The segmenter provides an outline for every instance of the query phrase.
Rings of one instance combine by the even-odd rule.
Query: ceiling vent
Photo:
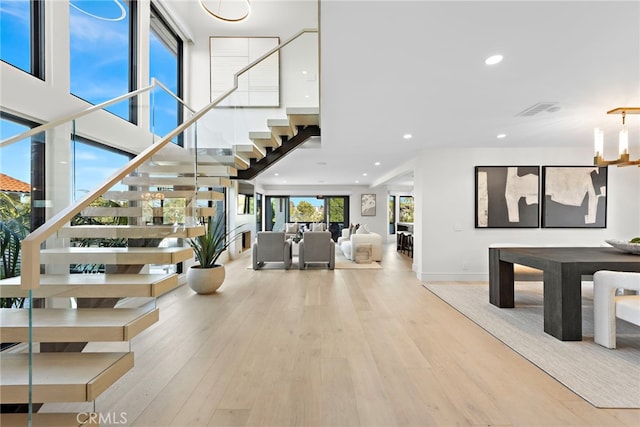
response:
[[[517,114],[517,116],[533,116],[539,113],[544,111],[549,112],[554,112],[559,111],[560,107],[557,102],[539,102]]]

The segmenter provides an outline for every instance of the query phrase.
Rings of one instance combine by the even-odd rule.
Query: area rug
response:
[[[339,247],[336,244],[335,253],[335,269],[383,269],[382,265],[378,262],[362,263],[357,263],[346,258]],[[283,263],[266,263],[260,270],[283,270]],[[320,264],[316,265],[312,264],[308,265],[307,269],[327,269],[324,265]],[[298,255],[293,256],[292,269],[298,269]],[[250,265],[246,268],[252,269],[252,265]]]
[[[335,269],[382,269],[382,266],[377,262],[373,262],[365,264],[359,264],[352,261],[346,260],[346,262],[339,262],[336,258]],[[282,263],[266,263],[260,270],[284,270]],[[318,269],[327,270],[326,266],[318,264],[319,265],[315,265],[311,264],[313,265],[308,265],[307,270],[314,270]],[[291,268],[297,270],[298,266],[297,260],[294,259]],[[245,267],[248,269],[253,269],[252,265]]]
[[[516,285],[514,309],[502,309],[489,304],[488,284],[423,284],[426,288],[537,366],[593,405],[600,408],[640,408],[640,327],[618,320],[617,327],[617,349],[613,350],[597,345],[593,340],[593,294],[591,282],[584,282],[582,291],[583,341],[575,342],[563,342],[543,332],[542,283],[537,283]]]
[[[336,245],[335,252],[335,261],[336,263],[335,268],[338,269],[382,269],[382,265],[378,262],[362,263],[357,263],[346,258],[338,245]]]

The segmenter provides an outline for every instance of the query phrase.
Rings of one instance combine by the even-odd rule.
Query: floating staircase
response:
[[[319,117],[319,108],[286,108],[287,118],[267,119],[268,132],[264,130],[249,132],[249,138],[252,144],[239,144],[233,147],[238,157],[245,161],[249,166],[240,169],[234,179],[248,180],[252,179],[312,137],[320,136]]]
[[[69,348],[82,348],[88,342],[128,342],[158,321],[160,313],[148,300],[168,293],[180,284],[177,273],[146,273],[145,265],[176,264],[193,258],[193,251],[189,246],[159,247],[164,238],[185,239],[202,235],[205,231],[202,225],[185,225],[187,221],[171,224],[155,224],[151,205],[159,200],[184,199],[184,217],[212,217],[216,210],[209,206],[199,206],[197,201],[213,202],[224,199],[224,194],[215,189],[231,187],[233,179],[250,179],[310,137],[319,135],[318,112],[313,109],[288,109],[286,119],[272,119],[267,122],[268,130],[252,132],[248,135],[250,143],[236,146],[233,150],[207,149],[197,151],[197,165],[189,155],[158,155],[120,182],[126,189],[105,191],[101,197],[114,206],[89,206],[80,211],[88,224],[62,226],[54,234],[63,247],[48,247],[40,251],[40,262],[57,273],[73,265],[98,264],[116,267],[99,274],[41,274],[37,288],[32,291],[32,304],[46,300],[45,308],[31,309],[31,331],[29,331],[29,309],[0,309],[0,336],[3,343],[28,343],[30,334],[34,343],[39,343],[40,352],[32,354],[32,401],[36,403],[57,402],[92,402],[134,366],[134,353],[129,351],[115,353],[77,352],[57,352],[66,345],[76,343]],[[29,353],[18,346],[16,351],[0,353],[0,403],[22,405],[28,402]],[[82,425],[75,413],[63,414],[35,413],[33,426]],[[0,298],[25,298],[29,294],[20,285],[20,277],[0,280]],[[26,425],[26,414],[0,414],[1,425]],[[111,239],[130,243],[125,248],[94,243]],[[95,224],[103,218],[127,218],[124,222],[105,225]],[[79,308],[51,308],[74,298]],[[142,298],[145,302],[141,307],[124,302]]]
[[[33,290],[31,304],[46,307],[29,309],[0,309],[0,340],[4,343],[27,343],[30,335],[36,349],[32,361],[32,403],[37,404],[51,402],[92,402],[134,366],[134,352],[95,352],[77,351],[90,342],[128,342],[158,321],[160,312],[148,298],[155,299],[179,286],[179,275],[175,273],[111,274],[65,274],[40,274],[39,287]],[[214,216],[215,208],[192,206],[196,200],[215,201],[225,196],[211,187],[229,187],[237,169],[230,165],[201,165],[196,177],[194,163],[166,165],[152,161],[121,181],[129,189],[125,191],[107,191],[101,197],[116,206],[91,206],[80,211],[85,221],[80,225],[65,225],[54,234],[64,246],[40,249],[40,262],[55,271],[70,270],[70,266],[78,264],[97,264],[111,266],[114,271],[146,271],[145,265],[174,265],[193,258],[193,250],[183,243],[170,248],[159,244],[164,238],[177,239],[193,238],[205,233],[203,225],[185,225],[188,215]],[[0,352],[0,402],[5,410],[8,406],[23,407],[29,400],[29,354],[25,346],[17,345],[13,351]],[[184,221],[178,224],[153,224],[152,207],[143,207],[154,200],[186,199],[182,206]],[[33,420],[35,426],[82,425],[75,413],[63,414],[35,413]],[[29,292],[20,286],[20,277],[0,280],[0,298],[26,298]],[[26,425],[28,414],[0,414],[0,425]],[[95,224],[103,217],[125,219],[108,225]],[[127,247],[110,247],[108,239],[128,242]],[[72,297],[79,308],[72,307]],[[95,244],[104,240],[105,246]],[[66,308],[51,308],[61,305]]]

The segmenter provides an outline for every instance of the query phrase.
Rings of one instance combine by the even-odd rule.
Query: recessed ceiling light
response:
[[[307,73],[306,69],[305,71],[304,69],[302,72],[303,75],[306,75]]]
[[[378,162],[375,162],[374,165],[376,166],[378,166],[382,163]]]
[[[274,176],[279,176],[279,173],[274,173]]]
[[[368,174],[366,173],[361,174],[366,177]]]
[[[408,140],[412,138],[412,135],[408,133],[406,134],[404,134],[403,137],[404,139]]]
[[[503,60],[503,56],[501,55],[494,55],[489,57],[485,60],[485,64],[488,65],[494,65],[499,63]]]
[[[499,139],[502,139],[506,137],[506,134],[502,133],[500,135],[499,133],[496,137]]]
[[[359,184],[359,180],[355,180],[356,185],[358,182]]]

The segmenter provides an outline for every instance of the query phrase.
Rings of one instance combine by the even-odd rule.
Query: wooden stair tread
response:
[[[132,352],[118,353],[65,353],[33,353],[33,402],[74,402],[93,401],[103,392],[133,367],[134,356]],[[28,374],[29,358],[27,353],[0,354],[0,388],[2,403],[23,403],[28,401]]]
[[[148,173],[160,175],[170,175],[174,176],[177,174],[194,174],[196,171],[193,162],[189,163],[163,164],[149,164],[141,166],[137,171],[141,173]],[[205,176],[218,177],[222,176],[227,177],[237,175],[237,171],[234,167],[226,165],[205,165],[197,164],[197,172],[198,176]]]
[[[293,137],[296,133],[295,127],[291,125],[290,121],[287,117],[287,119],[267,119],[267,125],[271,130],[274,137],[279,138],[282,136],[286,136],[289,138]]]
[[[238,144],[233,146],[236,154],[246,159],[260,159],[264,158],[266,154],[258,147],[254,144]]]
[[[45,249],[41,251],[41,262],[45,264],[48,263],[55,263],[64,264],[69,263],[92,264],[127,265],[150,264],[176,264],[180,262],[185,261],[193,257],[193,250],[189,247],[172,247],[168,248],[160,247],[66,247],[62,248],[57,248]]]
[[[274,148],[278,148],[281,144],[281,140],[279,137],[277,138],[274,137],[271,131],[250,131],[249,134],[249,139],[252,140],[255,145],[259,147],[265,152],[267,147]]]
[[[33,290],[33,297],[43,298],[48,297],[80,297],[103,298],[132,297],[157,297],[179,286],[178,274],[70,274],[50,275],[46,274],[40,276],[40,287]],[[27,291],[20,288],[20,276],[6,279],[0,280],[0,297],[27,297]]]
[[[215,187],[229,187],[230,183],[229,179],[225,177],[219,177],[199,176],[195,178],[193,177],[168,177],[164,176],[160,177],[151,177],[125,177],[121,182],[126,185],[161,187],[172,186],[195,185],[196,181],[198,186]]]
[[[237,169],[242,170],[248,169],[250,166],[250,161],[247,159],[242,157],[237,154],[234,154],[233,158],[235,166]]]
[[[301,107],[299,108],[287,108],[286,113],[289,119],[292,126],[307,126],[312,125],[319,126],[319,109],[315,107]]]
[[[78,342],[101,341],[129,341],[135,336],[159,320],[159,309],[131,308],[106,308],[52,309],[43,309],[32,309],[32,341],[37,342]],[[0,330],[3,342],[28,342],[29,309],[0,309]]]
[[[85,217],[137,217],[142,216],[143,211],[141,206],[136,207],[90,207],[86,208],[81,211],[81,215]]]
[[[73,413],[39,413],[32,414],[32,423],[33,427],[75,427],[90,426],[95,427],[99,426],[98,421],[86,422],[82,422],[89,416],[81,417],[77,412]],[[24,413],[5,413],[0,415],[0,425],[3,427],[23,427],[28,425],[28,414]]]
[[[205,232],[204,226],[200,225],[199,226],[149,225],[142,226],[130,225],[79,225],[77,226],[69,226],[59,229],[57,233],[58,237],[74,237],[125,238],[162,238],[166,237],[185,238],[190,238],[203,235]]]
[[[182,190],[168,190],[164,191],[109,191],[104,193],[103,198],[110,200],[140,200],[143,196],[148,194],[155,195],[162,194],[165,199],[182,198],[191,199],[194,195],[194,191]],[[224,194],[216,191],[198,191],[196,195],[196,200],[224,200]]]

